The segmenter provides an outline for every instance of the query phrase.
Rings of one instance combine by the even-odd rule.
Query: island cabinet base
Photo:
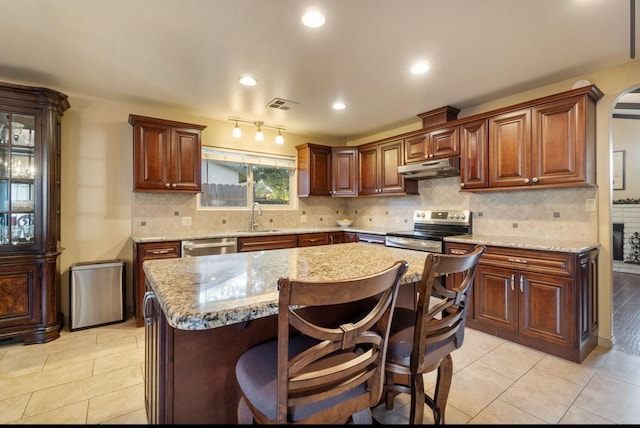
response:
[[[241,394],[235,378],[235,365],[240,356],[250,347],[277,336],[277,316],[269,316],[241,323],[205,330],[181,330],[170,327],[156,300],[152,297],[145,302],[145,399],[149,424],[237,424],[236,408]],[[330,314],[318,312],[318,316],[330,323],[335,315],[360,312],[364,307],[338,307]]]

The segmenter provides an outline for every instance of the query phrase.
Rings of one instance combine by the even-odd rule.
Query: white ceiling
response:
[[[149,102],[200,116],[223,120],[232,117],[286,127],[287,131],[307,135],[352,137],[415,121],[417,114],[448,105],[462,109],[486,101],[630,61],[630,4],[628,0],[181,0],[0,0],[0,80],[44,86],[70,94],[82,94],[130,102]],[[317,30],[302,26],[300,18],[307,6],[317,6],[325,12],[326,24]],[[408,72],[411,62],[420,59],[430,61],[431,71],[418,77]],[[299,103],[286,112],[265,107],[275,97]],[[254,88],[241,87],[236,80],[241,73],[251,73],[260,80]],[[348,105],[344,111],[333,111],[330,106],[338,97]]]

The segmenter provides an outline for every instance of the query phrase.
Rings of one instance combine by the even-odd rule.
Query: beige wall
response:
[[[209,126],[203,133],[203,143],[208,145],[295,155],[295,145],[309,141],[320,144],[339,145],[341,141],[295,136],[285,133],[285,146],[277,146],[270,142],[275,134],[265,129],[266,139],[260,146],[266,149],[255,149],[250,127],[244,128],[246,137],[239,143],[229,137],[233,123],[188,116],[180,112],[157,109],[144,104],[134,105],[84,97],[78,94],[69,94],[71,106],[63,118],[62,245],[65,249],[61,257],[61,270],[63,274],[63,313],[68,314],[68,267],[77,262],[120,258],[127,262],[127,304],[131,308],[132,246],[130,235],[142,219],[148,220],[150,235],[169,227],[180,227],[176,211],[193,216],[194,227],[237,227],[233,224],[222,222],[224,216],[242,223],[243,214],[224,212],[214,214],[195,211],[195,197],[132,193],[132,127],[127,123],[129,113],[203,124]],[[346,213],[362,225],[374,224],[395,225],[395,216],[399,217],[403,230],[410,224],[410,215],[414,209],[448,205],[452,208],[469,208],[474,210],[474,231],[523,236],[538,236],[542,233],[569,238],[595,240],[601,242],[599,305],[600,338],[605,342],[611,338],[611,272],[610,191],[611,115],[613,102],[622,92],[640,83],[640,62],[634,60],[622,67],[600,71],[463,110],[458,117],[463,117],[570,89],[575,81],[585,78],[596,84],[606,94],[598,104],[597,119],[598,188],[581,190],[527,191],[463,194],[458,191],[456,178],[420,182],[420,196],[393,198],[346,199],[314,198],[300,199],[299,211],[292,213],[267,213],[274,227],[291,226],[299,223],[302,212],[308,215],[308,225],[333,225],[334,219]],[[415,126],[410,125],[373,136],[347,142],[353,145],[420,128],[420,121],[416,119]],[[595,213],[584,211],[584,199],[598,199],[598,209]],[[560,218],[553,218],[553,212],[561,212]]]

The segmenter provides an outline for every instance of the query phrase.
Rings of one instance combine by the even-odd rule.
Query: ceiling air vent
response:
[[[276,98],[272,99],[267,105],[267,107],[268,107],[280,110],[288,110],[292,108],[299,103],[292,101],[291,101],[276,97]]]

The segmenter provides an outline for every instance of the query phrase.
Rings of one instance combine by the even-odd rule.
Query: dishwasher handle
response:
[[[188,250],[208,248],[218,248],[233,247],[237,245],[236,243],[232,242],[223,242],[221,243],[214,243],[194,244],[186,243],[183,245],[183,249]]]

